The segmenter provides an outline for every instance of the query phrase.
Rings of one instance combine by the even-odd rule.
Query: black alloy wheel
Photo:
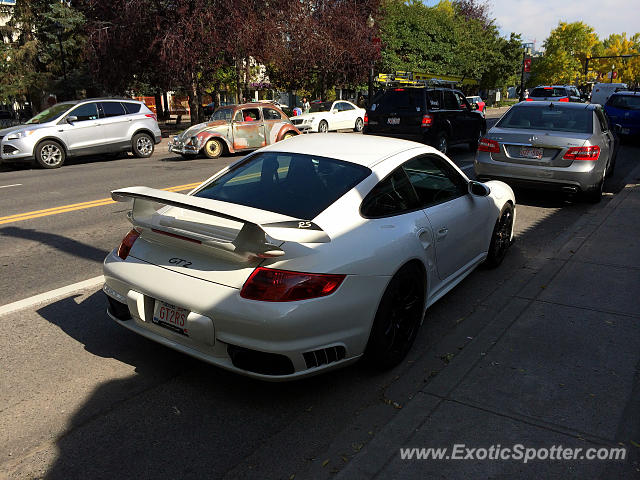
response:
[[[393,277],[385,290],[376,314],[364,356],[366,362],[379,369],[387,369],[393,367],[402,361],[410,349],[416,337],[423,318],[425,298],[425,290],[424,273],[415,265],[409,264],[402,267]]]
[[[511,236],[513,228],[513,207],[508,202],[503,208],[494,228],[487,257],[485,263],[488,267],[493,268],[499,266],[505,257],[508,250],[511,244]]]

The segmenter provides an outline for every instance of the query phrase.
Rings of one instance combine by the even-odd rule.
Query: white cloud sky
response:
[[[640,31],[640,0],[535,0],[488,0],[492,7],[492,15],[504,36],[508,36],[510,32],[520,33],[524,41],[531,41],[536,40],[536,48],[540,48],[552,29],[556,28],[560,21],[572,22],[582,21],[592,27],[601,40],[613,33],[627,33],[628,37]]]

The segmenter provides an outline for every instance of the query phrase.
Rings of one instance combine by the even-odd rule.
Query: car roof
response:
[[[574,109],[578,110],[580,109],[591,110],[595,109],[597,104],[591,104],[566,102],[550,101],[531,101],[521,102],[514,104],[512,108],[527,108],[534,107],[547,106],[550,104],[561,106],[568,109]]]
[[[612,96],[614,96],[627,95],[627,96],[631,95],[635,96],[636,95],[640,95],[640,91],[617,91],[612,94]]]
[[[380,136],[339,133],[327,133],[323,134],[310,134],[300,135],[271,145],[262,149],[261,151],[274,151],[313,155],[317,154],[321,156],[349,162],[369,167],[390,156],[404,151],[419,148],[424,148],[423,144],[411,141]]]

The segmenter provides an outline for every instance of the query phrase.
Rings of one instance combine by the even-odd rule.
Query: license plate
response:
[[[398,125],[400,122],[400,118],[394,117],[387,119],[387,123],[390,125]]]
[[[187,321],[187,317],[190,311],[159,300],[156,300],[153,318],[153,323],[183,335],[188,336]]]
[[[543,154],[543,149],[541,148],[527,147],[521,147],[520,152],[520,157],[524,158],[535,159],[541,159]]]

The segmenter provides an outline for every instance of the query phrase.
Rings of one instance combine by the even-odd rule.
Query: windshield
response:
[[[623,109],[630,110],[640,110],[640,96],[624,95],[614,95],[608,100],[607,106]]]
[[[311,105],[310,111],[311,113],[324,112],[328,112],[330,111],[333,104],[333,102],[322,102],[324,103],[315,104]]]
[[[563,97],[567,96],[567,91],[563,88],[544,87],[540,88],[534,88],[532,92],[530,93],[529,97],[551,97],[549,98],[558,97]]]
[[[262,152],[251,156],[195,194],[196,197],[208,198],[243,205],[287,215],[295,218],[311,220],[369,175],[372,171],[363,166],[325,157],[284,152]]]
[[[593,133],[593,116],[592,111],[584,108],[570,108],[554,103],[552,108],[547,105],[519,107],[512,107],[496,125],[495,127],[530,130],[545,130],[562,131],[580,133]]]
[[[210,121],[223,120],[231,122],[233,115],[233,108],[219,108],[219,109],[215,111],[213,115],[211,116]]]
[[[49,122],[54,120],[58,118],[62,115],[73,106],[76,105],[71,103],[58,103],[47,109],[41,112],[24,123],[27,124],[37,124]]]

